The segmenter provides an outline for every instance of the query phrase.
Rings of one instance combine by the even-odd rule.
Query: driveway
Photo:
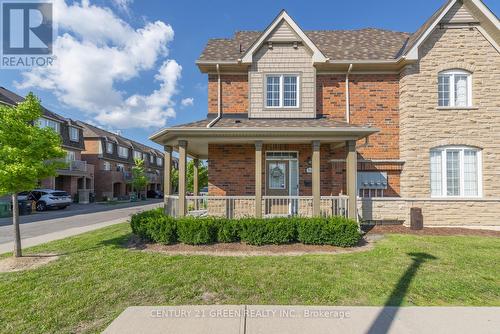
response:
[[[133,214],[137,212],[150,209],[161,206],[163,204],[161,200],[149,200],[140,202],[117,204],[105,204],[73,205],[64,210],[53,210],[20,217],[21,225],[20,224],[21,235],[24,242],[23,247],[32,246],[40,243],[58,239],[62,237],[73,235],[81,233],[126,220]],[[0,254],[9,250],[10,252],[13,239],[12,218],[2,218],[0,221]]]

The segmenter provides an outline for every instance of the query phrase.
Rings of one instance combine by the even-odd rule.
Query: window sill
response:
[[[468,107],[448,107],[440,106],[435,108],[438,110],[477,110],[480,108],[472,106]]]

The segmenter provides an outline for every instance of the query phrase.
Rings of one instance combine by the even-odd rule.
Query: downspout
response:
[[[346,122],[349,123],[350,123],[350,100],[349,95],[350,97],[349,90],[349,75],[352,69],[353,65],[354,64],[350,64],[347,71],[346,76],[345,85],[346,85],[345,89],[346,99]]]
[[[217,117],[210,122],[207,126],[207,128],[211,128],[221,117],[221,98],[222,100],[221,93],[221,80],[219,64],[216,64],[217,76],[217,82],[218,100],[218,104],[217,108],[218,112]]]

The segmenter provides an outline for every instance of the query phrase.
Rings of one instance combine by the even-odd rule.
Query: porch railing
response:
[[[255,217],[255,196],[186,196],[186,209],[188,215],[199,216],[218,216],[230,218]],[[269,217],[284,216],[282,217],[298,216],[309,217],[313,216],[313,196],[263,196],[262,203],[262,217]],[[348,196],[322,196],[320,206],[321,215],[325,217],[332,216],[347,216],[348,212]],[[177,216],[178,212],[179,196],[175,195],[165,196],[166,206],[166,213],[173,216]]]

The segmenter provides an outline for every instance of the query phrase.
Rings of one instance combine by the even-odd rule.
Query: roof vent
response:
[[[242,53],[243,51],[242,45],[240,42],[239,47],[239,52]]]

